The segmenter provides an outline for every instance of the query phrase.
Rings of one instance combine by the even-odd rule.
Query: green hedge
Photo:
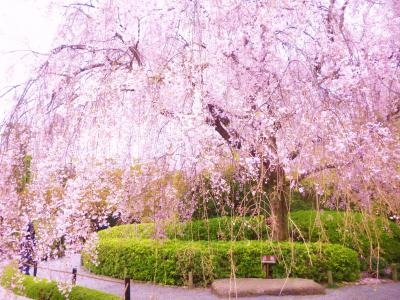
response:
[[[217,242],[197,241],[193,242],[174,240],[132,239],[111,239],[101,238],[98,247],[98,266],[93,265],[84,253],[83,257],[84,265],[91,271],[98,274],[121,278],[127,275],[136,280],[147,281],[173,285],[182,285],[186,283],[190,270],[193,275],[193,282],[197,285],[206,285],[214,279],[223,278],[229,278],[234,270],[235,277],[247,277],[260,278],[264,276],[260,260],[261,255],[277,255],[278,261],[273,271],[275,277],[294,277],[311,278],[317,281],[325,281],[327,271],[332,270],[335,281],[352,281],[358,277],[360,267],[358,257],[356,252],[343,246],[319,243],[274,243],[263,241],[241,241],[231,242],[221,241]]]
[[[332,211],[323,211],[318,213],[315,211],[298,211],[291,214],[291,218],[296,225],[300,232],[292,224],[295,240],[318,241],[340,244],[355,250],[362,256],[362,261],[369,261],[370,256],[377,257],[379,248],[379,256],[388,262],[400,262],[400,227],[395,223],[380,217],[363,215],[360,213],[351,213]]]
[[[174,239],[192,241],[204,240],[207,241],[223,240],[227,241],[236,240],[258,240],[267,239],[268,235],[268,230],[262,217],[221,217],[219,218],[211,218],[207,220],[197,220],[184,223],[170,224],[165,227],[166,234],[169,239]],[[120,238],[124,239],[139,238],[154,238],[156,232],[154,223],[145,223],[143,224],[132,224],[113,227],[105,230],[99,231],[99,236],[105,238]]]
[[[59,290],[55,281],[50,281],[20,274],[15,274],[18,272],[16,268],[10,265],[4,268],[0,283],[4,287],[11,290],[16,294],[24,296],[33,299],[60,300],[64,300],[66,299]],[[118,296],[100,291],[79,286],[74,286],[69,295],[69,300],[117,300],[121,298]],[[22,276],[22,286],[19,286],[15,281],[16,276]],[[12,288],[12,285],[17,285],[16,287]]]
[[[349,213],[333,211],[323,211],[319,213],[315,211],[297,211],[291,213],[291,229],[295,241],[317,242],[318,241],[341,244],[357,251],[364,261],[369,261],[372,252],[376,257],[379,243],[379,256],[389,263],[394,262],[400,262],[400,227],[395,223],[380,217],[369,217],[355,212]],[[166,230],[167,237],[171,239],[188,240],[207,240],[211,241],[218,240],[259,240],[268,239],[269,231],[262,217],[245,218],[239,217],[232,218],[228,217],[222,217],[205,220],[190,221],[186,223],[167,225]],[[155,224],[132,224],[115,227],[99,232],[100,237],[107,238],[153,238],[155,233]]]

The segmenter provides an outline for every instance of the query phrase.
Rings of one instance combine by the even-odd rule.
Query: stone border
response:
[[[290,278],[282,279],[270,279],[248,278],[238,278],[236,279],[223,279],[215,280],[210,287],[213,293],[220,297],[242,297],[251,296],[272,295],[276,296],[283,295],[314,295],[325,294],[325,288],[311,279]]]

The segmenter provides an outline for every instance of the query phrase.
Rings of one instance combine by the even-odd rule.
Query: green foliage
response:
[[[99,231],[98,234],[100,238],[106,238],[113,239],[117,238],[120,239],[143,238],[153,238],[156,232],[154,223],[143,223],[141,224],[134,224],[122,225],[113,227],[103,230]]]
[[[223,240],[227,241],[242,240],[260,240],[267,239],[269,235],[269,231],[266,225],[263,217],[221,217],[219,218],[213,218],[205,220],[197,220],[185,223],[169,225],[166,230],[168,238],[175,238],[181,240]]]
[[[309,192],[304,195],[304,196],[300,193],[296,191],[295,191],[293,192],[292,192],[289,198],[290,198],[290,209],[292,212],[300,210],[312,210],[314,205],[312,204],[314,203],[313,199],[315,199],[315,196]]]
[[[166,237],[172,239],[195,241],[200,240],[223,240],[227,241],[236,240],[255,240],[267,238],[268,230],[262,217],[222,217],[218,218],[213,218],[205,220],[198,220],[182,223],[168,224],[165,228]],[[108,238],[153,238],[155,234],[155,225],[150,222],[145,224],[141,224],[123,225],[116,228],[111,228],[99,234]]]
[[[30,182],[31,178],[31,168],[32,156],[28,155],[24,155],[22,159],[22,163],[21,170],[14,170],[17,181],[17,193],[21,193],[25,191],[27,186]]]
[[[70,300],[76,299],[77,300],[87,300],[91,299],[96,300],[116,300],[121,298],[113,294],[103,292],[98,290],[90,289],[85,287],[79,286],[74,286],[69,297]]]
[[[14,266],[8,265],[4,269],[0,282],[3,287],[10,289],[16,294],[28,297],[32,299],[47,300],[64,300],[66,299],[59,290],[55,281],[50,281],[20,274]],[[118,296],[100,291],[79,286],[74,286],[69,295],[69,300],[115,300],[120,299]]]
[[[322,211],[323,212],[311,211],[298,211],[291,214],[292,226],[295,240],[318,241],[340,244],[355,250],[360,254],[361,260],[367,262],[380,256],[388,262],[400,262],[400,227],[395,223],[380,217],[364,215],[360,213],[354,212]]]
[[[251,240],[266,239],[268,236],[268,229],[262,217],[244,217],[222,217],[220,218],[213,218],[205,220],[199,220],[183,223],[170,224],[165,227],[167,237],[171,239],[188,240],[224,240],[228,241],[233,240]],[[113,227],[105,230],[99,231],[99,236],[106,238],[121,238],[125,239],[136,238],[154,238],[156,231],[154,223],[143,223],[141,224],[132,224]]]
[[[385,270],[385,269],[389,267],[389,266],[388,262],[384,259],[385,258],[379,257],[379,259],[372,257],[371,256],[369,260],[362,259],[361,262],[361,269],[364,270],[368,270],[368,272],[375,276],[377,273],[380,277],[384,277],[388,275]]]
[[[193,282],[198,285],[206,285],[214,279],[230,277],[234,270],[236,277],[249,277],[260,278],[264,276],[260,259],[262,255],[276,255],[278,260],[273,272],[275,277],[284,277],[289,276],[309,278],[319,281],[325,281],[327,271],[332,270],[335,281],[354,280],[358,277],[359,269],[359,260],[356,252],[343,246],[318,243],[275,243],[263,241],[197,241],[162,240],[142,239],[112,239],[101,237],[98,247],[98,267],[91,263],[86,255],[83,255],[84,265],[95,273],[123,279],[126,270],[127,275],[136,280],[150,281],[164,284],[177,285],[185,284],[190,271],[193,275]]]
[[[267,199],[264,194],[254,192],[259,183],[253,180],[243,181],[237,179],[244,170],[238,165],[234,164],[230,161],[222,160],[215,167],[222,176],[224,180],[229,187],[229,191],[219,192],[215,191],[212,184],[210,172],[206,171],[202,172],[197,178],[196,183],[196,187],[188,196],[197,201],[196,209],[193,214],[194,219],[216,218],[215,217],[234,215],[240,209],[244,207],[247,215],[256,213],[259,211],[269,211],[269,207]],[[238,152],[233,152],[233,158],[238,160]]]
[[[400,262],[400,227],[395,223],[380,217],[369,217],[355,212],[319,211],[298,211],[290,213],[292,237],[296,241],[315,242],[319,241],[323,242],[341,244],[358,252],[363,266],[371,266],[371,262],[379,256],[389,263],[394,262]],[[270,229],[266,226],[263,216],[257,217],[229,217],[213,218],[206,220],[199,220],[183,223],[168,225],[165,230],[168,238],[182,240],[206,240],[210,241],[219,240],[262,240],[268,239]],[[135,224],[118,226],[99,232],[100,237],[109,238],[153,238],[155,234],[155,224]]]
[[[223,161],[215,167],[229,187],[229,191],[216,194],[212,186],[209,173],[205,171],[198,176],[195,190],[191,192],[191,198],[196,200],[196,209],[193,214],[193,219],[202,219],[233,215],[239,211],[243,212],[247,215],[257,214],[261,211],[266,213],[270,212],[269,198],[273,195],[276,184],[272,179],[268,184],[264,184],[262,188],[263,193],[255,192],[260,189],[259,182],[250,180],[246,181],[238,180],[242,171],[239,166],[226,161]],[[289,203],[290,211],[305,210],[315,209],[315,201],[316,197],[314,185],[312,181],[303,180],[302,184],[305,189],[304,193],[291,190],[288,181],[286,181],[285,189],[285,196]],[[332,193],[332,187],[329,187],[326,192],[328,196]],[[238,154],[233,151],[233,159],[237,158]]]

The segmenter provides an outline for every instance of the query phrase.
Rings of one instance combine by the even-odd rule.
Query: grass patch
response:
[[[58,287],[56,282],[25,275],[19,273],[15,266],[9,265],[4,268],[0,280],[0,284],[5,288],[13,291],[13,293],[33,299],[44,300],[63,300],[67,299],[61,292]],[[71,300],[120,300],[118,296],[100,291],[79,286],[73,286],[68,299]]]

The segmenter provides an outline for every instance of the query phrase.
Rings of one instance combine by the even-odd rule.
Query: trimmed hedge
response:
[[[222,240],[226,241],[237,240],[260,240],[268,238],[268,228],[265,226],[264,217],[237,217],[233,218],[229,217],[221,217],[219,218],[212,218],[205,220],[197,220],[184,223],[169,224],[165,227],[166,235],[169,239],[174,239],[190,241],[196,241],[200,240],[211,241]],[[155,223],[144,223],[140,224],[135,224],[121,225],[97,232],[101,238],[120,238],[124,239],[139,238],[154,238],[156,232]]]
[[[320,240],[320,241],[340,244],[355,250],[360,254],[362,261],[367,262],[371,256],[378,256],[378,248],[379,250],[379,256],[388,262],[400,262],[400,227],[395,223],[380,217],[365,216],[360,213],[350,213],[334,211],[323,211],[319,213],[315,211],[298,211],[291,214],[292,221],[300,230],[301,234],[295,230],[295,239],[299,240],[314,241]]]
[[[229,278],[234,270],[235,277],[247,277],[260,278],[264,276],[260,259],[262,255],[277,255],[277,263],[273,269],[274,277],[284,277],[288,276],[296,277],[311,278],[317,281],[326,281],[326,272],[332,270],[335,281],[351,281],[357,279],[360,267],[358,257],[356,252],[343,246],[319,243],[276,243],[261,241],[241,241],[231,242],[221,241],[217,242],[197,241],[191,242],[175,240],[128,239],[109,239],[102,237],[98,246],[98,266],[91,263],[87,256],[83,254],[84,266],[94,273],[122,279],[126,274],[135,280],[148,281],[172,285],[182,285],[186,283],[190,271],[193,275],[193,282],[197,285],[206,285],[216,278]]]
[[[121,225],[98,231],[98,235],[100,238],[115,239],[126,239],[139,238],[137,239],[146,238],[153,238],[156,232],[154,223],[142,223],[140,224],[131,224]]]
[[[49,281],[45,279],[40,279],[26,275],[18,274],[18,270],[10,265],[4,268],[0,282],[2,286],[13,291],[16,294],[24,296],[33,299],[60,300],[64,300],[66,299],[59,290],[55,281]],[[79,286],[74,286],[69,295],[69,300],[120,300],[118,296],[100,291]],[[12,287],[19,284],[15,282],[15,275],[20,276],[22,276],[22,287]]]
[[[340,244],[355,250],[362,256],[362,261],[369,261],[372,249],[377,257],[379,242],[379,256],[389,263],[394,262],[400,262],[400,227],[395,223],[380,217],[368,218],[359,213],[349,213],[333,211],[323,211],[319,213],[315,211],[297,211],[291,213],[290,217],[295,225],[291,224],[291,228],[294,233],[293,237],[295,241],[315,242],[319,241]],[[265,224],[263,217],[238,217],[232,218],[225,217],[200,220],[177,224],[167,225],[166,230],[167,238],[192,241],[203,240],[213,241],[218,240],[260,240],[267,239],[269,235],[269,229]],[[99,232],[100,238],[153,238],[155,234],[155,224],[132,224],[114,227]]]

